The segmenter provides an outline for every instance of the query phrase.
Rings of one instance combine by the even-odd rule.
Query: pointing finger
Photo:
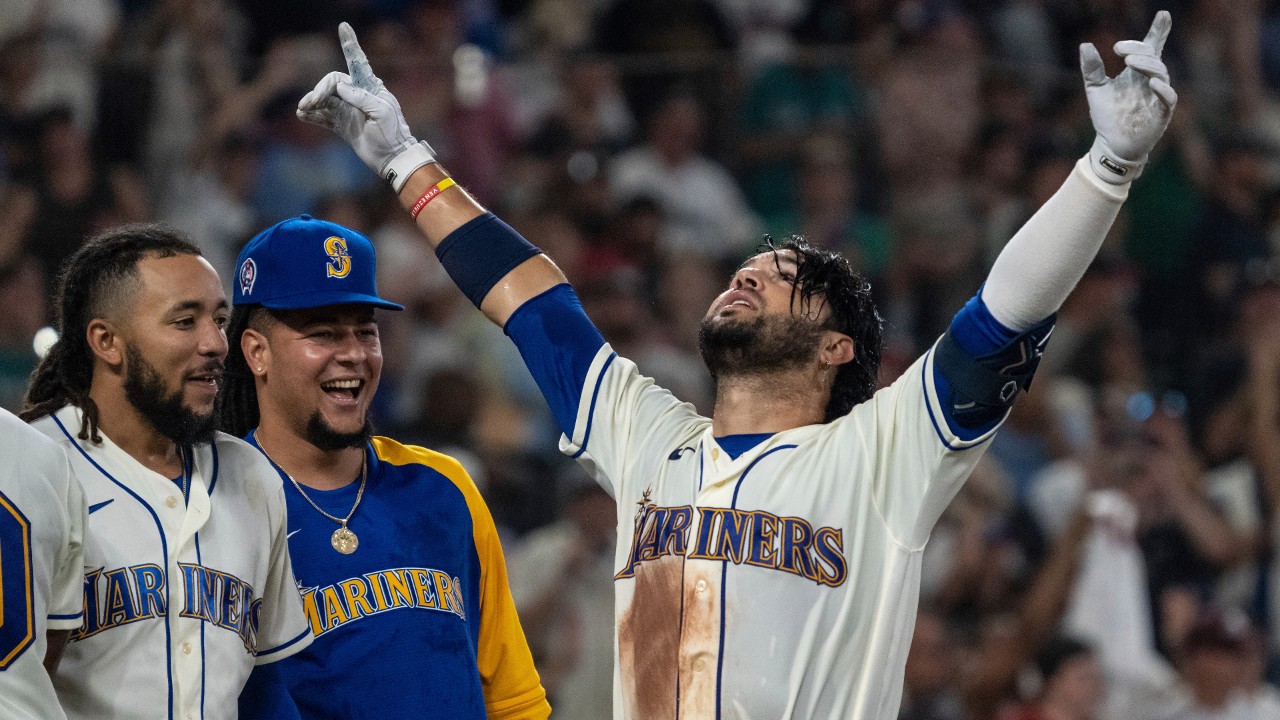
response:
[[[344,21],[339,27],[339,34],[341,46],[352,82],[355,86],[371,91],[376,91],[381,82],[374,74],[365,54],[361,47],[351,26]]]
[[[1162,10],[1157,13],[1149,30],[1143,42],[1152,46],[1157,57],[1161,54],[1171,28],[1171,15],[1166,11]]]
[[[1080,44],[1080,64],[1085,83],[1087,87],[1104,85],[1107,81],[1104,64],[1095,46],[1091,43]]]

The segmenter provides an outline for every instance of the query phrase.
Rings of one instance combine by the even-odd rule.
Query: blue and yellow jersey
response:
[[[504,559],[492,517],[472,480],[456,460],[442,454],[376,436],[367,447],[368,473],[365,493],[348,526],[359,538],[358,550],[347,556],[336,551],[329,541],[338,524],[315,511],[281,471],[288,505],[288,538],[294,569],[315,641],[310,647],[279,664],[281,674],[303,717],[333,719],[436,717],[454,720],[548,718],[550,710],[511,598]],[[359,482],[331,491],[306,490],[309,497],[334,517],[345,517],[355,502]]]

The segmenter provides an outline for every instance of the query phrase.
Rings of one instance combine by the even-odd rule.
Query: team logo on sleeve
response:
[[[843,548],[843,529],[815,526],[804,518],[779,516],[769,512],[694,506],[662,507],[652,503],[650,490],[646,489],[638,502],[627,565],[615,576],[615,580],[632,578],[640,564],[669,555],[724,561],[782,571],[806,578],[818,584],[834,587],[842,585],[847,581],[848,567]]]
[[[350,272],[352,262],[345,239],[335,236],[331,236],[325,240],[324,247],[326,253],[330,259],[327,265],[327,276],[333,278],[345,278]]]
[[[252,258],[246,258],[241,265],[237,275],[242,296],[249,296],[252,292],[257,276],[256,264]]]

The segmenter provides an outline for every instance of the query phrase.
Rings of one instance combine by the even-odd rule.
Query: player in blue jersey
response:
[[[278,671],[302,718],[359,718],[542,719],[550,712],[511,598],[504,560],[493,520],[473,481],[454,458],[373,435],[368,411],[379,384],[382,360],[375,310],[403,308],[376,295],[374,247],[366,237],[343,226],[304,216],[273,225],[252,239],[238,257],[229,334],[230,346],[221,417],[223,430],[245,437],[273,462],[285,490],[293,566],[315,642]],[[247,697],[242,700],[242,717],[278,717]],[[262,697],[277,702],[280,697],[264,690]]]
[[[413,138],[395,99],[374,75],[349,26],[339,28],[349,73],[331,73],[299,102],[299,118],[333,128],[392,187],[459,288],[514,340],[564,432],[560,450],[578,459],[617,500],[615,718],[895,718],[920,587],[921,558],[932,527],[983,452],[1020,389],[1027,388],[1052,329],[1054,314],[1090,263],[1177,103],[1160,55],[1170,27],[1169,14],[1160,12],[1144,40],[1116,43],[1127,68],[1110,79],[1094,46],[1081,46],[1081,67],[1097,140],[1061,188],[1007,244],[978,294],[956,314],[947,333],[891,386],[875,391],[880,324],[866,286],[843,258],[791,241],[746,260],[704,316],[699,339],[718,391],[712,418],[701,417],[616,354],[589,321],[564,277],[549,259],[452,183],[429,146]]]

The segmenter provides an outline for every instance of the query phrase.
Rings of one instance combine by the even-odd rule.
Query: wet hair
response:
[[[84,417],[78,436],[81,440],[102,441],[98,431],[99,410],[89,395],[93,377],[94,355],[86,337],[87,327],[92,320],[126,312],[139,283],[138,263],[144,259],[201,254],[198,248],[172,229],[158,224],[132,224],[116,227],[91,238],[68,258],[59,274],[54,297],[54,326],[60,336],[32,373],[19,417],[28,422],[52,414],[67,404],[79,407]]]
[[[824,416],[825,423],[848,414],[854,406],[871,398],[876,389],[882,350],[883,321],[873,300],[870,283],[840,254],[811,246],[802,236],[794,235],[780,241],[767,237],[759,251],[775,253],[775,262],[781,262],[776,253],[786,250],[794,251],[797,261],[797,270],[791,298],[791,307],[801,312],[820,311],[825,305],[830,311],[823,327],[851,336],[854,344],[854,358],[838,368]]]
[[[236,437],[243,437],[258,426],[260,418],[255,381],[242,350],[241,342],[245,331],[251,328],[260,333],[264,332],[277,320],[269,310],[255,304],[234,306],[227,327],[229,349],[225,364],[218,423],[218,429]]]

